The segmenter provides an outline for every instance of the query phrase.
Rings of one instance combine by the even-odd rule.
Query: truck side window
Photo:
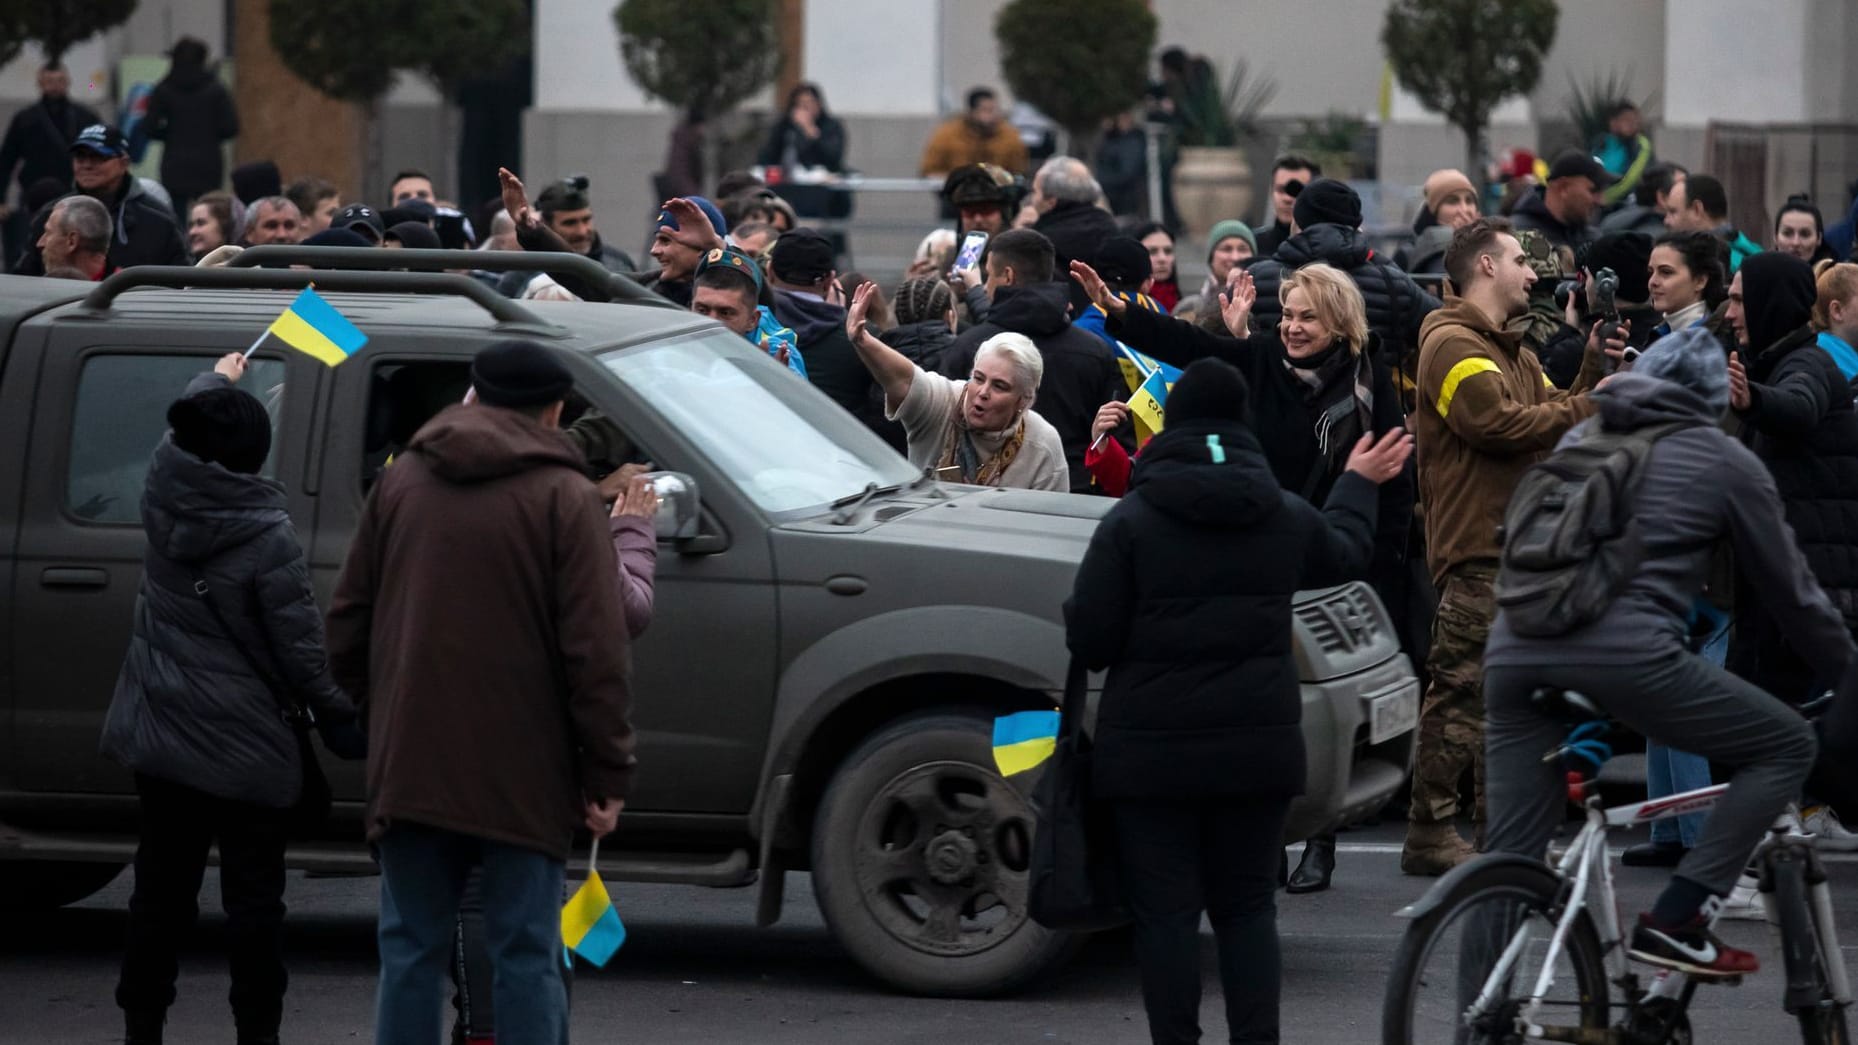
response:
[[[102,524],[139,524],[141,497],[150,457],[166,431],[166,410],[195,376],[212,368],[213,358],[196,355],[136,355],[97,355],[85,361],[76,391],[65,499],[67,512],[85,521]],[[286,367],[281,360],[254,359],[239,386],[259,397],[270,413],[275,436],[280,411]],[[275,476],[275,438],[273,455],[265,463],[263,475]]]
[[[443,409],[461,401],[470,385],[469,364],[453,362],[410,361],[401,363],[385,362],[376,364],[371,375],[362,473],[364,489],[373,485],[392,458],[403,450],[423,425]]]

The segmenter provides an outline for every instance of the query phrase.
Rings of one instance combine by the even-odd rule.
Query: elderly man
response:
[[[110,271],[107,259],[113,225],[108,212],[101,203],[87,196],[69,196],[57,202],[47,220],[45,230],[37,242],[48,275],[58,275],[74,269],[88,280],[99,280]]]
[[[1043,359],[1029,338],[1013,333],[998,334],[981,345],[974,358],[971,374],[965,381],[927,372],[867,331],[864,318],[876,287],[868,282],[857,289],[847,313],[846,332],[862,362],[883,393],[887,418],[901,423],[907,435],[907,455],[914,466],[935,469],[939,479],[976,485],[1067,492],[1071,487],[1063,444],[1056,429],[1032,409],[1043,374]]]
[[[127,141],[119,130],[106,124],[94,124],[84,129],[70,147],[75,191],[100,201],[111,214],[114,229],[108,256],[110,267],[119,268],[150,264],[190,265],[180,226],[171,209],[147,193],[139,180],[131,173]],[[46,269],[35,245],[24,257],[15,272],[24,275],[41,275]],[[32,238],[35,244],[44,227],[34,227]]]
[[[1095,205],[1103,192],[1084,163],[1072,157],[1060,155],[1046,161],[1034,176],[1029,203],[1040,214],[1033,228],[1051,241],[1055,253],[1054,266],[1058,273],[1068,272],[1071,260],[1088,261],[1096,257],[1105,241],[1120,234],[1114,216]],[[1073,313],[1080,314],[1089,305],[1079,289],[1073,296]]]
[[[297,206],[286,196],[269,196],[256,201],[247,211],[245,225],[241,233],[241,240],[246,246],[279,245],[295,244],[301,241],[305,224],[303,217]]]

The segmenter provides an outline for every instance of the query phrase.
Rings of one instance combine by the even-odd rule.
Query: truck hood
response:
[[[940,484],[920,492],[907,492],[871,502],[844,525],[833,522],[836,512],[780,527],[782,531],[850,536],[861,542],[912,549],[931,548],[951,553],[996,556],[1062,562],[1075,569],[1097,525],[1115,501],[1109,498],[1043,491],[1009,490]]]

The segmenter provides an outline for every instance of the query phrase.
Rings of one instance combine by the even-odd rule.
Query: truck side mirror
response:
[[[661,501],[654,519],[655,536],[661,540],[684,540],[697,537],[700,508],[698,485],[688,474],[673,472],[646,473]]]

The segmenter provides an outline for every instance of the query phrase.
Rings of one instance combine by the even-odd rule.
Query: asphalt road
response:
[[[1095,939],[1060,975],[1027,995],[996,1001],[929,1000],[898,996],[874,984],[841,953],[820,922],[805,877],[790,875],[786,921],[768,931],[753,928],[753,891],[614,884],[630,939],[606,970],[580,973],[573,996],[573,1027],[578,1042],[727,1043],[1122,1043],[1148,1040],[1126,935]],[[1394,827],[1345,832],[1335,887],[1322,895],[1279,898],[1285,972],[1283,1018],[1286,1043],[1375,1042],[1387,962],[1403,924],[1392,913],[1423,890],[1425,882],[1398,873]],[[120,1041],[120,1021],[111,998],[130,885],[127,873],[91,899],[56,913],[0,922],[0,1043],[47,1045]],[[288,945],[292,979],[283,1036],[287,1045],[339,1045],[370,1040],[375,960],[373,933],[377,880],[291,878]],[[1691,1010],[1699,1042],[1781,1041],[1794,1033],[1779,1005],[1778,959],[1760,923],[1734,923],[1724,935],[1759,952],[1770,968],[1736,988],[1704,988]],[[189,942],[168,1042],[231,1042],[214,879],[210,874],[201,926]],[[1849,962],[1858,940],[1858,857],[1834,857],[1836,902]],[[1202,931],[1206,1041],[1224,1041],[1212,936]],[[1657,871],[1624,869],[1620,878],[1625,911],[1642,909],[1663,882]]]

